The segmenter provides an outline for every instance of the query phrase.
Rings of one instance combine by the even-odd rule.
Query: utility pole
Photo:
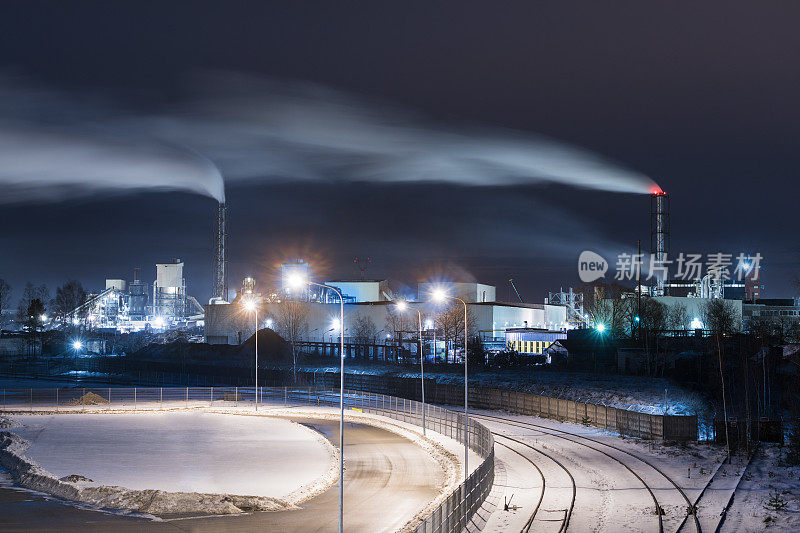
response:
[[[720,375],[721,380],[722,392],[724,420],[725,433],[726,437],[727,458],[729,465],[731,462],[731,454],[729,437],[728,426],[728,422],[725,392],[725,387],[722,358],[719,337],[719,333],[717,330],[716,335]]]
[[[641,272],[641,242],[640,238],[637,242],[637,249],[638,247],[637,256],[637,316],[640,320],[636,321],[636,332],[637,340],[640,340],[641,316],[641,282],[640,278]]]

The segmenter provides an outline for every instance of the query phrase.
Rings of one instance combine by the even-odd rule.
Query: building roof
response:
[[[325,283],[375,283],[386,282],[386,279],[336,279],[334,280],[329,280]]]
[[[519,308],[540,309],[544,309],[545,304],[527,303],[502,302],[498,301],[494,301],[492,302],[467,302],[468,305],[476,305],[495,306],[514,307]],[[564,307],[556,304],[546,304],[548,305],[552,305],[555,307]]]

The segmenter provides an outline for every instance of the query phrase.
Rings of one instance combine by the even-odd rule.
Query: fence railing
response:
[[[520,414],[537,416],[595,427],[628,436],[657,440],[694,441],[698,440],[698,426],[697,417],[693,415],[670,415],[646,413],[598,404],[517,391],[469,386],[469,403],[472,408],[499,410]],[[419,378],[380,376],[365,374],[345,374],[345,386],[350,389],[378,391],[396,396],[419,399],[421,391]],[[463,405],[464,391],[462,386],[442,384],[425,379],[425,398],[431,403],[458,406]],[[329,387],[339,380],[338,372],[321,374],[307,374],[305,379]]]
[[[273,403],[339,406],[339,389],[331,387],[261,387],[257,390],[253,387],[66,387],[55,388],[2,389],[2,410],[17,411],[29,409],[58,409],[82,407],[97,409],[147,409],[182,406],[188,407],[238,404],[242,402],[254,403],[257,396],[260,401]],[[494,443],[491,431],[472,418],[465,429],[463,414],[434,405],[426,404],[423,418],[423,404],[414,400],[377,393],[347,389],[343,397],[344,406],[422,427],[424,419],[426,428],[464,443],[466,433],[469,438],[469,447],[483,459],[478,467],[432,512],[416,526],[416,533],[451,533],[463,531],[469,520],[481,506],[491,490],[494,478]]]

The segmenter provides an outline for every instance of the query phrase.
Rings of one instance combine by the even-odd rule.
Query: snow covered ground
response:
[[[149,514],[202,513],[228,514],[251,510],[275,510],[288,509],[330,487],[338,477],[338,452],[323,436],[304,426],[290,421],[265,417],[231,416],[201,412],[149,412],[110,414],[105,413],[18,415],[12,419],[13,427],[0,435],[0,461],[23,486],[65,498],[107,508],[129,509]]]
[[[261,417],[234,417],[202,412],[169,413],[150,412],[131,414],[79,414],[14,416],[23,427],[15,432],[30,443],[24,454],[59,478],[74,474],[85,476],[100,485],[119,485],[132,489],[155,489],[174,492],[226,493],[283,498],[325,474],[333,458],[329,445],[308,428],[286,420]]]
[[[663,517],[665,531],[675,531],[686,512],[686,503],[671,483],[650,466],[620,451],[626,451],[649,462],[669,476],[694,502],[726,454],[720,446],[691,443],[667,446],[662,443],[618,436],[599,429],[535,417],[480,410],[474,410],[473,415],[485,414],[504,417],[510,421],[480,419],[481,423],[501,434],[508,435],[552,456],[563,464],[572,474],[576,483],[575,507],[569,525],[571,531],[652,531],[658,526],[651,495],[645,490],[644,485],[618,462],[621,461],[641,476],[651,489],[665,513]],[[547,479],[543,499],[532,530],[555,531],[569,506],[572,487],[562,468],[543,455],[502,437],[496,437],[496,455],[504,470],[494,488],[501,505],[489,518],[484,531],[518,531],[523,529],[542,493],[540,474],[520,454],[534,461]],[[504,498],[521,507],[505,511],[501,508]],[[565,439],[546,429],[571,432]],[[541,427],[513,425],[526,422],[535,424]],[[505,446],[510,446],[520,453],[512,452]],[[608,453],[620,460],[613,459],[601,452]],[[612,449],[600,443],[608,444],[618,449]]]
[[[722,532],[739,532],[782,531],[793,532],[800,531],[800,466],[791,466],[785,463],[785,448],[770,444],[762,444],[748,469],[747,469],[737,490],[731,507],[721,528]]]

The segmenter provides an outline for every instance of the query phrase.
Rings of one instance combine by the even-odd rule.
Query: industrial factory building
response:
[[[86,302],[71,312],[67,318],[75,325],[82,325],[89,329],[127,332],[151,329],[167,329],[203,326],[204,309],[195,298],[187,294],[183,271],[184,263],[178,258],[169,263],[156,264],[156,279],[151,286],[138,279],[138,268],[134,275],[134,279],[130,284],[123,279],[107,279],[105,289],[98,293],[89,295]]]
[[[488,342],[500,340],[505,345],[505,333],[508,328],[538,328],[559,332],[566,328],[566,308],[560,305],[495,302],[495,287],[477,283],[441,283],[436,285],[452,295],[463,299],[467,305],[471,322],[470,335],[477,335]],[[353,341],[360,335],[359,324],[371,323],[375,339],[385,343],[387,337],[394,338],[397,332],[398,312],[395,299],[386,280],[329,280],[324,283],[339,289],[344,296],[345,334],[347,343]],[[227,305],[212,304],[206,307],[205,329],[207,342],[214,344],[239,344],[251,336],[255,328],[254,315],[245,312],[240,300]],[[303,341],[335,342],[338,337],[337,321],[340,313],[338,297],[331,298],[327,291],[312,292],[304,303]],[[427,331],[435,329],[436,317],[446,305],[427,301],[432,284],[419,283],[419,297],[411,305],[419,309],[422,316],[423,329]],[[260,328],[272,327],[280,332],[284,304],[260,302],[259,319]],[[414,338],[419,318],[415,310],[407,310],[404,317],[408,338]]]

